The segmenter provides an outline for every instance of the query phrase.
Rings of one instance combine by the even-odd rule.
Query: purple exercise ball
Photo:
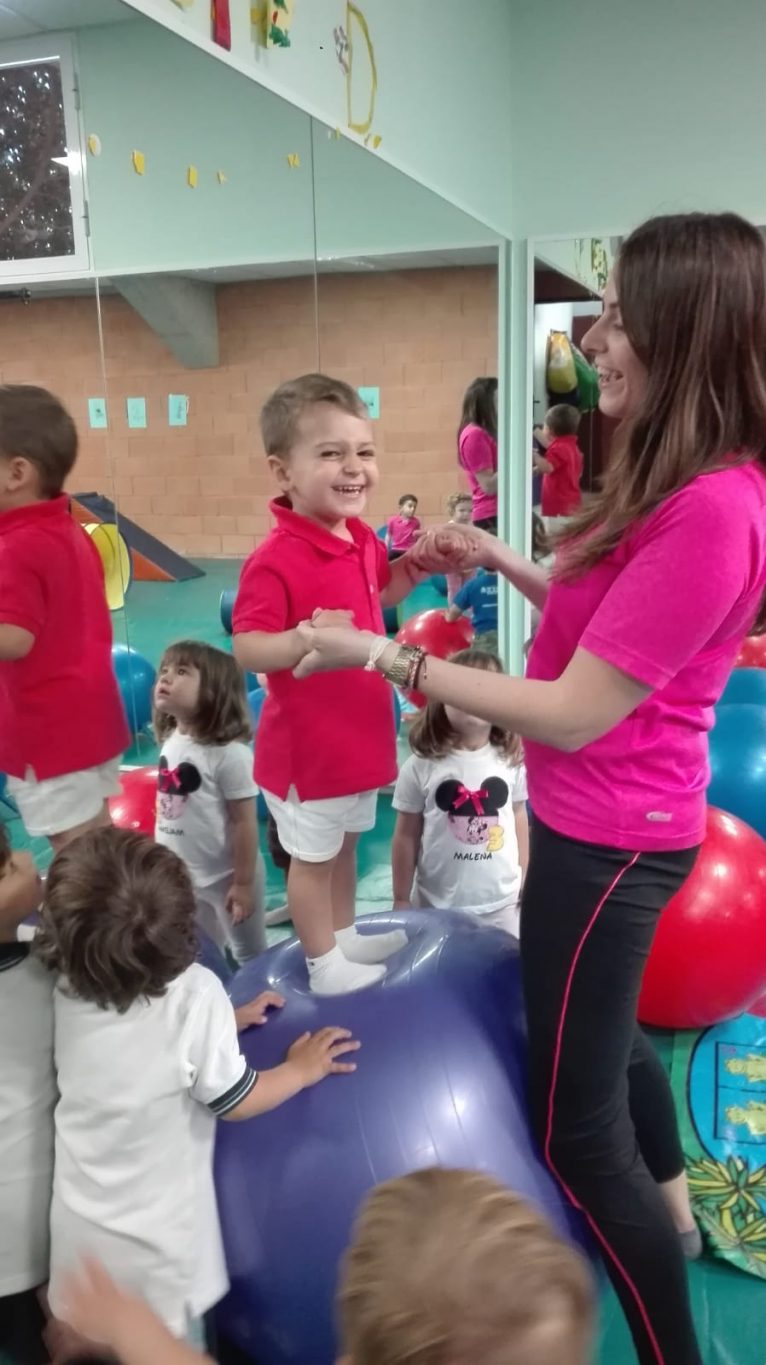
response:
[[[284,1365],[298,1361],[329,1365],[335,1360],[333,1306],[338,1268],[359,1204],[376,1183],[431,1165],[479,1169],[493,1175],[540,1209],[563,1237],[586,1245],[584,1227],[545,1168],[530,1136],[525,1098],[523,1018],[518,951],[510,937],[458,912],[412,912],[360,919],[363,929],[405,928],[410,943],[390,960],[384,982],[355,994],[322,998],[309,993],[303,953],[293,938],[239,970],[230,989],[236,1006],[267,988],[280,990],[287,1003],[264,1027],[249,1030],[242,1039],[244,1053],[255,1069],[275,1066],[298,1035],[329,1025],[347,1026],[362,1043],[354,1075],[331,1077],[255,1122],[219,1124],[215,1180],[232,1289],[216,1314],[221,1337],[260,1365]]]

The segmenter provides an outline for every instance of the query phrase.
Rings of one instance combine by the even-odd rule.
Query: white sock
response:
[[[306,958],[311,992],[321,995],[329,995],[350,993],[370,986],[381,980],[387,971],[384,966],[358,964],[348,960],[340,948],[337,944],[329,952],[317,958]]]
[[[336,942],[349,962],[362,964],[381,963],[407,945],[408,939],[405,931],[397,930],[383,933],[361,934],[353,924],[335,932]]]

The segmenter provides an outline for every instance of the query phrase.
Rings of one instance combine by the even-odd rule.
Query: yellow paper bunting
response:
[[[197,188],[198,176],[197,168],[192,165],[188,165],[186,174],[187,184],[190,188]]]
[[[292,169],[300,168],[300,158],[298,153],[292,153],[287,155],[286,159],[288,166]]]
[[[134,171],[138,175],[144,175],[145,171],[145,156],[140,150],[134,150],[131,155],[131,159]]]

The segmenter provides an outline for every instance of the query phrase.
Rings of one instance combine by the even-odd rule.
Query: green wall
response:
[[[86,135],[97,134],[101,144],[100,156],[88,156],[88,181],[95,266],[99,273],[191,269],[247,263],[311,261],[314,251],[314,195],[312,187],[312,130],[309,116],[145,18],[133,23],[79,31],[78,60]],[[343,139],[328,138],[326,128],[317,124],[313,133],[317,247],[323,257],[426,251],[482,244],[491,235],[472,220],[363,149]],[[135,174],[130,160],[134,149],[145,154],[145,174]],[[190,164],[198,170],[197,188],[189,188],[185,172]],[[291,169],[287,156],[299,155],[300,165]],[[217,171],[226,173],[225,184],[218,184]]]

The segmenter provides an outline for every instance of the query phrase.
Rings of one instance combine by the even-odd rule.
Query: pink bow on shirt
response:
[[[158,778],[158,786],[160,791],[164,794],[181,793],[181,781],[178,768],[164,768],[159,771]]]
[[[470,801],[477,816],[485,813],[480,802],[488,798],[488,792],[482,789],[474,791],[469,790],[462,784],[460,784],[456,795],[453,801],[453,810],[456,809],[466,801]]]

